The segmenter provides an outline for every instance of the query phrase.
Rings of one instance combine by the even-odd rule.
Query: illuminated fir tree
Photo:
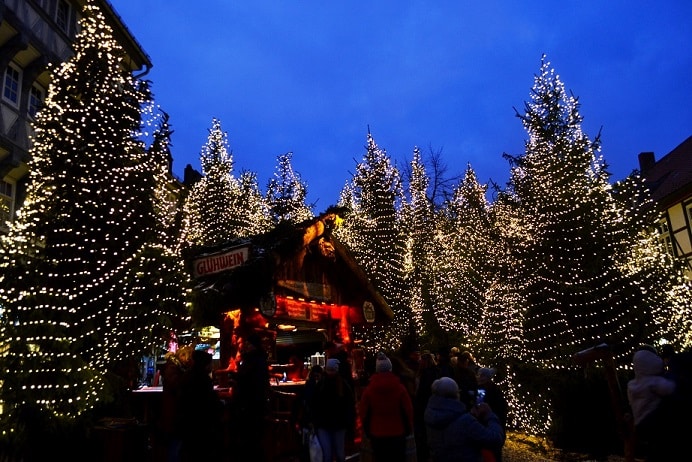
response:
[[[487,211],[489,227],[486,239],[487,261],[481,264],[486,272],[487,279],[484,284],[485,291],[481,297],[483,301],[481,322],[478,327],[478,343],[479,347],[475,348],[476,354],[484,363],[500,365],[503,361],[511,363],[520,359],[523,354],[523,321],[526,291],[523,289],[525,282],[523,275],[515,269],[522,266],[518,256],[518,249],[532,244],[531,227],[524,223],[517,207],[511,202],[509,195],[499,194],[495,201],[489,205]]]
[[[348,219],[341,226],[336,228],[335,234],[340,241],[347,246],[355,254],[362,254],[365,250],[363,241],[359,239],[359,230],[365,229],[371,225],[370,221],[362,210],[355,197],[355,193],[353,185],[348,180],[340,192],[337,206],[344,207],[349,210]]]
[[[267,231],[270,225],[268,206],[260,190],[256,174],[245,170],[238,178],[233,173],[234,161],[228,146],[228,135],[222,129],[219,119],[213,119],[207,142],[202,150],[200,158],[203,176],[191,189],[184,206],[186,218],[184,238],[189,245],[206,247],[214,246]]]
[[[232,153],[229,149],[227,133],[222,130],[221,123],[218,119],[213,119],[206,144],[202,148],[200,159],[203,177],[193,185],[185,203],[185,213],[187,221],[184,235],[186,241],[190,244],[200,246],[214,246],[237,237],[237,230],[231,229],[230,224],[233,219],[233,211],[231,206],[240,188],[238,180],[233,174],[234,163]]]
[[[298,223],[309,219],[313,217],[313,206],[306,204],[307,194],[307,184],[303,181],[298,173],[294,171],[291,162],[292,156],[292,152],[288,152],[278,157],[277,162],[277,166],[272,179],[268,182],[266,198],[270,212],[272,223],[277,224],[281,222]]]
[[[435,302],[435,313],[440,325],[447,331],[455,334],[464,345],[475,346],[481,333],[479,329],[483,316],[484,296],[489,284],[497,242],[491,238],[491,225],[488,213],[489,205],[485,196],[487,187],[480,184],[474,171],[469,164],[463,179],[455,189],[451,198],[445,201],[444,206],[438,219],[436,239],[439,250],[438,264],[430,269],[434,283]]]
[[[600,136],[592,141],[582,131],[578,100],[566,92],[563,84],[544,57],[539,74],[535,77],[530,101],[525,104],[525,114],[519,115],[529,136],[523,155],[510,159],[513,165],[509,185],[523,222],[531,227],[532,239],[528,245],[513,250],[520,265],[514,269],[526,279],[522,288],[526,301],[524,317],[524,361],[548,367],[563,367],[571,364],[571,355],[580,350],[603,342],[616,347],[621,363],[627,363],[635,347],[652,339],[658,327],[653,318],[672,308],[659,306],[655,316],[643,293],[648,290],[622,271],[622,252],[628,253],[631,245],[621,211],[613,196],[608,174],[600,153]]]
[[[170,330],[177,331],[188,328],[189,316],[185,308],[186,295],[190,287],[190,279],[181,256],[182,247],[183,209],[185,191],[171,173],[173,160],[170,149],[172,132],[168,114],[163,113],[153,137],[153,141],[148,150],[149,171],[154,174],[155,186],[153,198],[154,211],[156,219],[155,227],[156,239],[146,248],[144,264],[151,266],[151,271],[143,271],[157,276],[151,279],[143,289],[142,300],[151,300],[152,308],[146,313],[140,314],[137,324],[146,326],[151,324],[141,322],[142,316],[151,317],[154,322],[152,332],[156,334],[153,338],[160,340],[169,337]],[[143,351],[153,351],[155,345],[148,344]]]
[[[352,180],[350,195],[356,206],[352,211],[362,215],[353,222],[349,219],[345,223],[344,233],[356,233],[346,241],[360,239],[363,243],[353,250],[357,260],[363,267],[373,283],[390,305],[394,313],[394,320],[390,328],[385,331],[369,331],[365,339],[367,347],[382,348],[389,350],[399,348],[401,342],[410,331],[411,313],[405,298],[406,290],[404,283],[404,247],[399,233],[398,210],[402,197],[400,174],[386,153],[378,147],[372,135],[368,133],[366,151],[363,159],[356,167],[356,172]],[[366,224],[366,226],[355,228],[355,223]]]
[[[2,336],[6,343],[0,366],[1,396],[4,406],[2,430],[14,429],[16,437],[37,437],[31,432],[76,420],[113,398],[105,374],[120,364],[124,354],[131,354],[150,341],[145,338],[163,313],[155,282],[162,278],[155,242],[160,238],[152,199],[156,186],[154,165],[148,161],[144,142],[140,140],[141,106],[151,98],[147,88],[120,67],[119,61],[124,55],[99,9],[88,2],[74,46],[74,57],[54,70],[47,98],[35,122],[26,199],[3,242],[0,278],[0,303],[3,307]],[[132,317],[145,313],[146,317],[134,323]]]
[[[228,226],[232,233],[238,238],[242,238],[264,233],[268,231],[272,224],[269,209],[265,199],[261,192],[256,173],[249,171],[243,171],[239,179],[238,188],[234,192],[233,200],[230,205],[230,210],[232,219]]]
[[[429,336],[429,327],[433,320],[430,291],[434,281],[434,277],[429,269],[436,266],[438,256],[433,249],[431,235],[431,225],[434,221],[434,214],[433,205],[428,196],[428,191],[430,179],[427,174],[420,151],[416,146],[410,166],[410,178],[408,182],[408,201],[404,202],[400,228],[406,243],[405,265],[404,269],[409,291],[409,308],[412,314],[409,337],[413,340],[419,341]]]

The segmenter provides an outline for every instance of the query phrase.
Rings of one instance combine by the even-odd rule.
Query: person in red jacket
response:
[[[376,363],[376,373],[371,377],[369,382],[362,394],[359,405],[365,435],[370,439],[374,461],[378,462],[391,461],[405,461],[406,455],[406,438],[412,433],[413,425],[413,406],[409,394],[399,378],[392,371],[392,363],[384,353],[380,352],[377,356]]]

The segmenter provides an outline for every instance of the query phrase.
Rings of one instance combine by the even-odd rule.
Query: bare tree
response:
[[[441,207],[445,200],[451,197],[454,188],[461,180],[463,176],[461,172],[453,175],[448,175],[448,166],[442,157],[443,148],[436,149],[429,145],[428,150],[422,157],[423,163],[430,180],[427,195],[428,199],[437,210]],[[401,173],[402,179],[407,191],[412,177],[410,161],[404,161],[397,165]]]

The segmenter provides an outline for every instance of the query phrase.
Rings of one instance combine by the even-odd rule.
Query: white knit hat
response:
[[[438,396],[452,398],[459,398],[459,389],[456,381],[451,378],[447,377],[442,377],[433,382],[431,387],[432,393]]]
[[[376,365],[376,373],[385,372],[392,372],[392,364],[390,360],[382,351],[377,354]]]

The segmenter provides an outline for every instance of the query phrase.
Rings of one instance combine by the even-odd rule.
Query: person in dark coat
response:
[[[456,364],[454,367],[453,377],[456,381],[460,390],[460,398],[468,408],[471,408],[475,402],[478,386],[476,372],[474,368],[474,362],[472,354],[468,351],[463,351],[458,355]]]
[[[192,346],[184,346],[173,352],[166,353],[165,357],[166,361],[162,373],[163,382],[160,424],[165,448],[167,462],[180,462],[183,431],[182,425],[181,406],[184,378],[192,363],[192,355],[194,350]]]
[[[668,378],[664,377],[664,361],[657,353],[646,348],[642,348],[633,354],[633,363],[634,377],[627,382],[627,394],[633,417],[638,447],[638,451],[643,453],[647,462],[654,462],[672,460],[664,454],[669,449],[667,441],[670,433],[666,426],[671,421],[661,413],[659,407],[664,398],[673,395],[677,384]]]
[[[506,435],[506,428],[508,409],[508,403],[502,390],[493,380],[496,370],[492,368],[479,368],[477,376],[478,388],[478,392],[482,400],[488,404],[493,412],[497,415],[503,430]],[[504,441],[500,445],[489,449],[492,451],[495,457],[495,462],[502,462],[502,449],[504,445]]]
[[[661,356],[666,366],[664,376],[675,383],[675,388],[672,394],[663,397],[657,411],[661,420],[665,425],[665,433],[666,437],[661,456],[667,457],[667,460],[683,460],[690,457],[687,439],[692,433],[692,421],[689,417],[692,413],[692,351],[675,352],[668,344],[664,344],[662,350]]]
[[[355,387],[356,383],[353,374],[353,370],[351,364],[349,360],[349,355],[347,351],[342,348],[338,348],[334,353],[332,357],[339,361],[339,373],[346,382],[351,390],[355,393]]]
[[[263,348],[261,339],[258,335],[253,333],[243,342],[240,365],[234,377],[233,390],[233,402],[236,410],[237,422],[235,422],[238,439],[237,456],[239,461],[264,461],[263,450],[264,445],[265,421],[268,411],[269,385],[269,372],[266,352]]]
[[[352,435],[355,430],[355,404],[354,393],[350,388],[347,382],[339,372],[339,359],[331,358],[326,361],[325,373],[316,388],[310,405],[313,422],[323,453],[323,462],[345,462],[345,441],[347,433]]]
[[[444,376],[432,384],[432,395],[429,400],[425,413],[425,419],[432,460],[436,462],[480,462],[482,458],[482,449],[493,447],[500,444],[504,441],[505,436],[498,418],[492,411],[487,403],[481,403],[470,410],[459,400],[459,389],[455,380]]]
[[[221,420],[223,409],[223,404],[214,390],[211,375],[212,356],[207,352],[200,350],[195,350],[192,354],[192,365],[183,378],[180,406],[183,432],[182,437],[181,460],[184,462],[202,460],[216,460],[220,456],[223,443],[221,428]]]
[[[416,440],[417,458],[418,461],[428,461],[428,445],[424,417],[424,413],[429,399],[432,393],[431,387],[433,382],[438,378],[436,364],[433,354],[428,351],[422,353],[416,380],[416,392],[414,400],[414,435]]]
[[[436,363],[437,378],[446,377],[455,378],[455,373],[454,366],[451,360],[450,349],[447,347],[443,347],[438,351]]]
[[[317,386],[323,375],[323,368],[319,365],[314,365],[311,369],[305,384],[298,394],[294,402],[291,414],[291,421],[301,436],[302,444],[301,461],[310,462],[309,447],[309,437],[314,428],[311,405]]]

